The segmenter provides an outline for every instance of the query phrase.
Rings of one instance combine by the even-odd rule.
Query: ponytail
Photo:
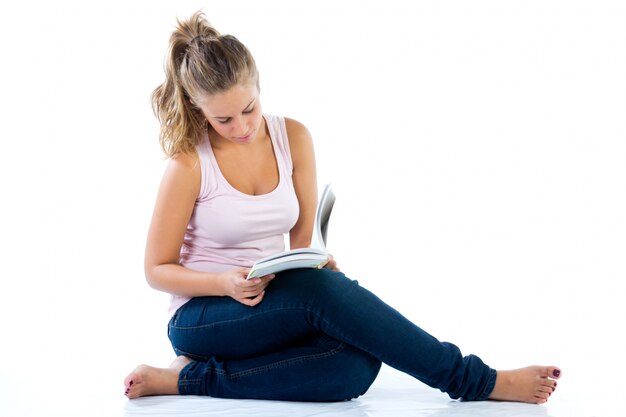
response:
[[[194,103],[200,102],[204,96],[221,93],[242,82],[255,82],[258,86],[258,72],[253,58],[247,48],[233,36],[220,34],[206,19],[202,12],[197,12],[187,21],[177,21],[178,25],[170,37],[170,43],[165,64],[165,81],[152,92],[152,108],[161,125],[160,144],[165,154],[170,158],[178,153],[190,153],[200,141],[207,126],[207,122],[202,112]]]

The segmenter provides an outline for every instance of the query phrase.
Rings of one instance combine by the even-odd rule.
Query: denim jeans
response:
[[[496,372],[473,355],[463,357],[459,349],[451,343],[441,342],[418,327],[373,294],[339,272],[322,269],[298,269],[279,273],[267,288],[263,301],[255,307],[248,307],[228,297],[200,297],[191,299],[176,312],[169,323],[169,337],[177,355],[185,355],[193,360],[179,374],[179,394],[204,395],[215,397],[304,401],[338,401],[354,398],[365,393],[376,377],[382,362],[448,394],[453,399],[480,400],[487,399],[495,384]]]

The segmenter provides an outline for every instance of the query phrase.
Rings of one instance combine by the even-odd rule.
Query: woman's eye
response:
[[[231,118],[229,117],[221,120],[220,119],[216,120],[221,124],[226,124],[230,122],[231,120]],[[255,108],[253,107],[254,108],[247,110],[245,110],[241,113],[246,114],[252,114],[250,113],[254,112]]]

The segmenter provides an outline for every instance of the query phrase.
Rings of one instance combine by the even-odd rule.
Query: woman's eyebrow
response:
[[[255,102],[256,98],[257,97],[253,98],[251,102],[244,108],[244,111],[249,109],[251,105]]]

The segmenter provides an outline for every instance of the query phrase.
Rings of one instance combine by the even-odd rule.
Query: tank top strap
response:
[[[196,146],[196,150],[198,157],[201,170],[201,181],[198,199],[200,201],[204,200],[210,196],[217,188],[217,184],[218,172],[216,171],[217,167],[211,162],[212,158],[211,157],[212,152],[208,136],[208,132],[203,132],[203,140]]]
[[[285,168],[287,176],[291,177],[293,170],[293,165],[285,121],[284,117],[264,114],[265,119],[272,139],[278,164],[281,165]]]

